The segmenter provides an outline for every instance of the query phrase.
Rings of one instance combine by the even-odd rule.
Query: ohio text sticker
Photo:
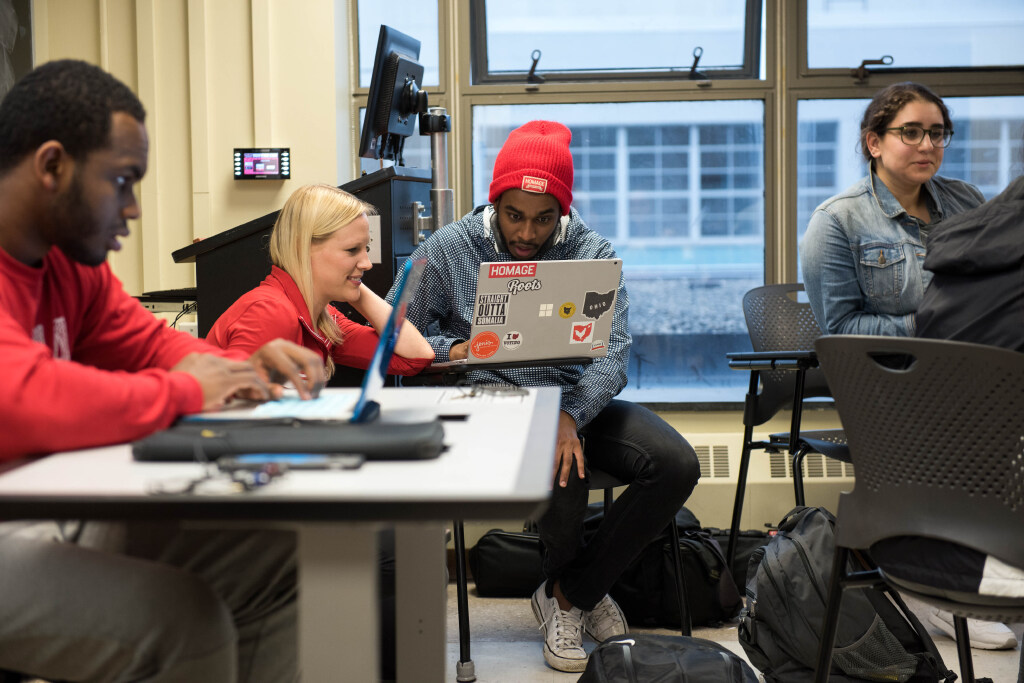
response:
[[[539,309],[539,317],[551,317],[553,312],[554,305],[550,303],[545,304],[540,304]]]
[[[597,340],[592,343],[591,347],[591,351],[598,351],[603,350],[607,347],[603,340]]]
[[[573,323],[572,325],[570,343],[591,343],[593,334],[593,322],[588,322],[586,323]]]
[[[475,310],[474,326],[505,325],[507,320],[510,294],[480,294],[477,298]]]
[[[613,289],[606,293],[592,292],[588,291],[585,296],[585,301],[581,313],[586,317],[595,320],[599,319],[602,315],[611,309],[615,296],[616,290]]]
[[[576,305],[572,302],[564,302],[559,308],[559,314],[563,319],[567,319],[572,318],[576,311]]]
[[[475,336],[471,341],[470,350],[473,356],[482,359],[489,358],[495,354],[499,347],[499,337],[495,332],[489,331],[484,331]]]
[[[511,350],[515,350],[519,348],[523,341],[521,333],[517,331],[510,331],[505,333],[502,342],[504,348]]]

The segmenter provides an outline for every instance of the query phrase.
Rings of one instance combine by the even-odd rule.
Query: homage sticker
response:
[[[477,326],[505,325],[508,316],[509,294],[480,294],[477,298],[473,325]]]
[[[506,350],[517,350],[522,344],[523,338],[520,332],[516,331],[510,331],[505,333],[502,342],[502,344]]]
[[[488,271],[488,279],[499,278],[510,278],[514,277],[519,278],[531,278],[536,276],[537,262],[520,262],[518,263],[495,263],[489,264]]]
[[[485,331],[475,336],[471,341],[470,346],[470,350],[473,356],[477,358],[484,359],[492,357],[498,350],[500,342],[498,335],[491,331]]]
[[[592,341],[594,322],[589,322],[585,323],[572,323],[570,343],[591,343]]]
[[[567,319],[572,318],[576,311],[576,305],[572,302],[564,302],[559,308],[559,314],[563,319]]]
[[[602,315],[611,309],[613,301],[615,297],[616,290],[613,289],[606,293],[592,292],[588,291],[585,296],[585,301],[583,306],[581,312],[585,317],[595,320],[599,319]]]

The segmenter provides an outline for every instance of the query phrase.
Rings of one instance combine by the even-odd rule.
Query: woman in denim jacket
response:
[[[816,319],[826,334],[858,334],[915,336],[915,312],[932,275],[923,269],[927,233],[935,222],[983,204],[985,198],[976,187],[962,181],[936,176],[953,131],[949,113],[941,98],[924,85],[906,82],[889,86],[877,94],[867,108],[861,123],[860,144],[869,169],[867,177],[820,205],[813,213],[801,245],[801,263],[807,294]]]

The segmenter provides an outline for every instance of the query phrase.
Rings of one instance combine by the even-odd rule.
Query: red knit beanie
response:
[[[572,198],[573,172],[573,162],[569,147],[571,139],[571,131],[561,123],[546,121],[532,121],[512,131],[497,156],[494,164],[493,179],[489,189],[489,201],[493,204],[507,189],[519,189],[529,192],[551,194],[559,201],[562,215],[569,214]]]

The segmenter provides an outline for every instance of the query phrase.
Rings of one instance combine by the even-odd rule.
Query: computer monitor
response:
[[[374,159],[388,159],[402,166],[402,154],[405,138],[414,133],[417,113],[427,111],[427,93],[419,87],[423,78],[424,68],[419,62],[420,41],[383,24],[379,34],[368,99],[359,146],[359,156]]]

